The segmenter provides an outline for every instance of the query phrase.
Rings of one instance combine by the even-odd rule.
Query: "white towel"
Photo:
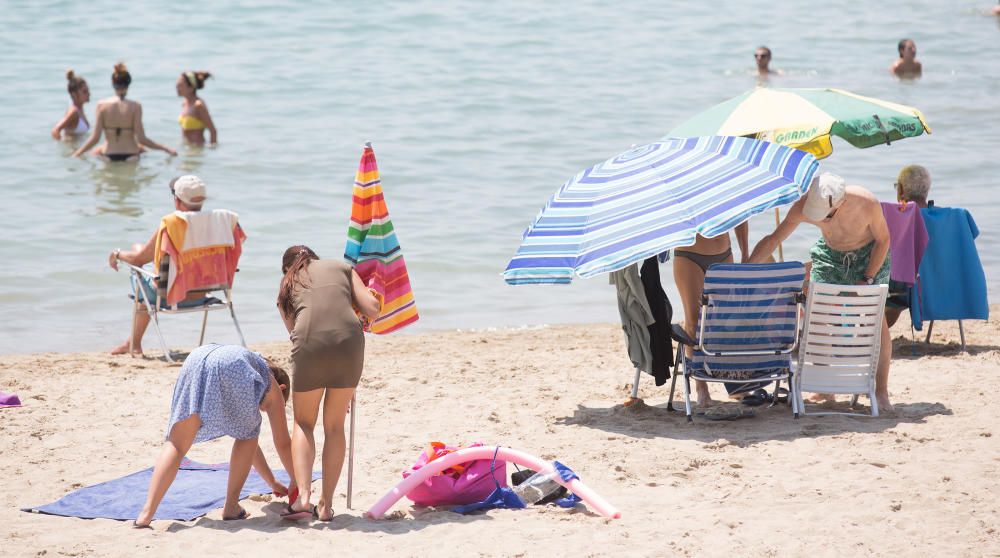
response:
[[[236,213],[223,209],[216,209],[209,212],[187,212],[177,211],[176,214],[187,222],[188,226],[184,238],[184,246],[179,248],[182,253],[192,249],[214,246],[225,246],[230,247],[234,245],[233,231],[239,218]]]

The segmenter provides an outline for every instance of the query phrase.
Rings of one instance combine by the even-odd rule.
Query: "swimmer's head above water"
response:
[[[772,54],[770,49],[765,46],[759,46],[756,50],[754,55],[758,70],[761,73],[770,73],[769,65]]]
[[[112,75],[112,85],[119,97],[124,98],[131,82],[131,76],[124,62],[119,62],[114,67],[114,71]]]
[[[66,74],[67,84],[67,90],[71,98],[75,104],[82,104],[89,101],[90,97],[89,88],[85,79],[76,75],[72,69],[68,69]]]
[[[914,41],[908,38],[904,38],[899,41],[898,46],[898,50],[900,58],[906,58],[913,59],[916,55],[916,47]]]
[[[176,86],[178,96],[186,96],[189,94],[193,94],[198,90],[204,88],[206,80],[211,77],[211,73],[204,71],[186,71],[181,73],[177,81]]]

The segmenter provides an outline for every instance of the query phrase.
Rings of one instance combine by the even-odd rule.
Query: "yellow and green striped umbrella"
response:
[[[912,107],[854,94],[840,89],[818,89],[766,88],[761,87],[714,106],[686,121],[671,131],[665,138],[702,136],[709,135],[749,136],[804,150],[821,159],[832,154],[831,136],[840,137],[856,147],[865,148],[931,132],[921,112]]]

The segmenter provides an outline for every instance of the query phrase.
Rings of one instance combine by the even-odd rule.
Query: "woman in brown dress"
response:
[[[333,518],[332,497],[343,466],[346,448],[344,425],[349,403],[362,374],[365,340],[360,320],[354,309],[374,320],[380,311],[379,302],[368,290],[351,266],[339,260],[321,260],[309,247],[298,245],[286,249],[282,261],[283,278],[280,284],[277,305],[292,342],[292,397],[294,420],[292,439],[294,478],[300,490],[298,499],[290,504],[286,515],[296,518],[309,510],[319,521],[328,521]],[[314,431],[321,404],[323,409],[324,446],[322,452],[322,490],[318,505],[310,508],[311,474],[316,452]]]

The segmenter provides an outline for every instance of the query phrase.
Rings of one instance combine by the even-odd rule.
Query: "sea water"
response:
[[[148,1],[83,3],[60,0],[4,3],[0,39],[0,200],[0,352],[104,350],[126,339],[130,316],[127,275],[107,267],[109,252],[148,240],[160,217],[173,209],[167,182],[174,176],[193,172],[208,184],[208,205],[237,211],[248,236],[235,287],[236,311],[250,343],[286,337],[275,307],[282,251],[291,244],[307,243],[323,257],[340,258],[344,249],[354,175],[364,141],[373,142],[392,219],[406,260],[421,319],[410,331],[618,320],[614,293],[603,276],[560,287],[507,286],[500,277],[524,230],[551,194],[578,171],[636,145],[657,140],[687,117],[755,86],[753,51],[760,44],[772,48],[777,87],[838,87],[920,108],[934,133],[860,151],[839,140],[820,169],[838,173],[890,201],[897,172],[904,164],[923,163],[934,175],[933,200],[971,209],[982,231],[978,244],[994,300],[1000,293],[1000,162],[999,27],[987,1],[831,2],[445,2],[214,2],[191,5]],[[112,95],[109,75],[116,61],[125,60],[134,78],[128,97],[142,102],[147,136],[181,151],[176,159],[154,151],[134,165],[68,157],[74,147],[48,137],[69,102],[63,76],[69,67],[88,80],[93,98],[85,109],[92,122],[96,101]],[[201,93],[220,132],[217,148],[181,147],[175,81],[182,70],[207,70],[215,74]],[[887,71],[902,37],[913,37],[926,72],[920,81],[898,82]],[[174,347],[195,344],[200,317],[180,316],[163,320],[166,337]],[[786,259],[804,259],[818,231],[803,225],[784,246]],[[238,338],[222,313],[210,315],[208,340],[234,343]],[[766,214],[751,222],[751,244],[774,227],[774,215]],[[679,309],[669,264],[662,269],[664,285]],[[157,347],[151,331],[144,346]]]

